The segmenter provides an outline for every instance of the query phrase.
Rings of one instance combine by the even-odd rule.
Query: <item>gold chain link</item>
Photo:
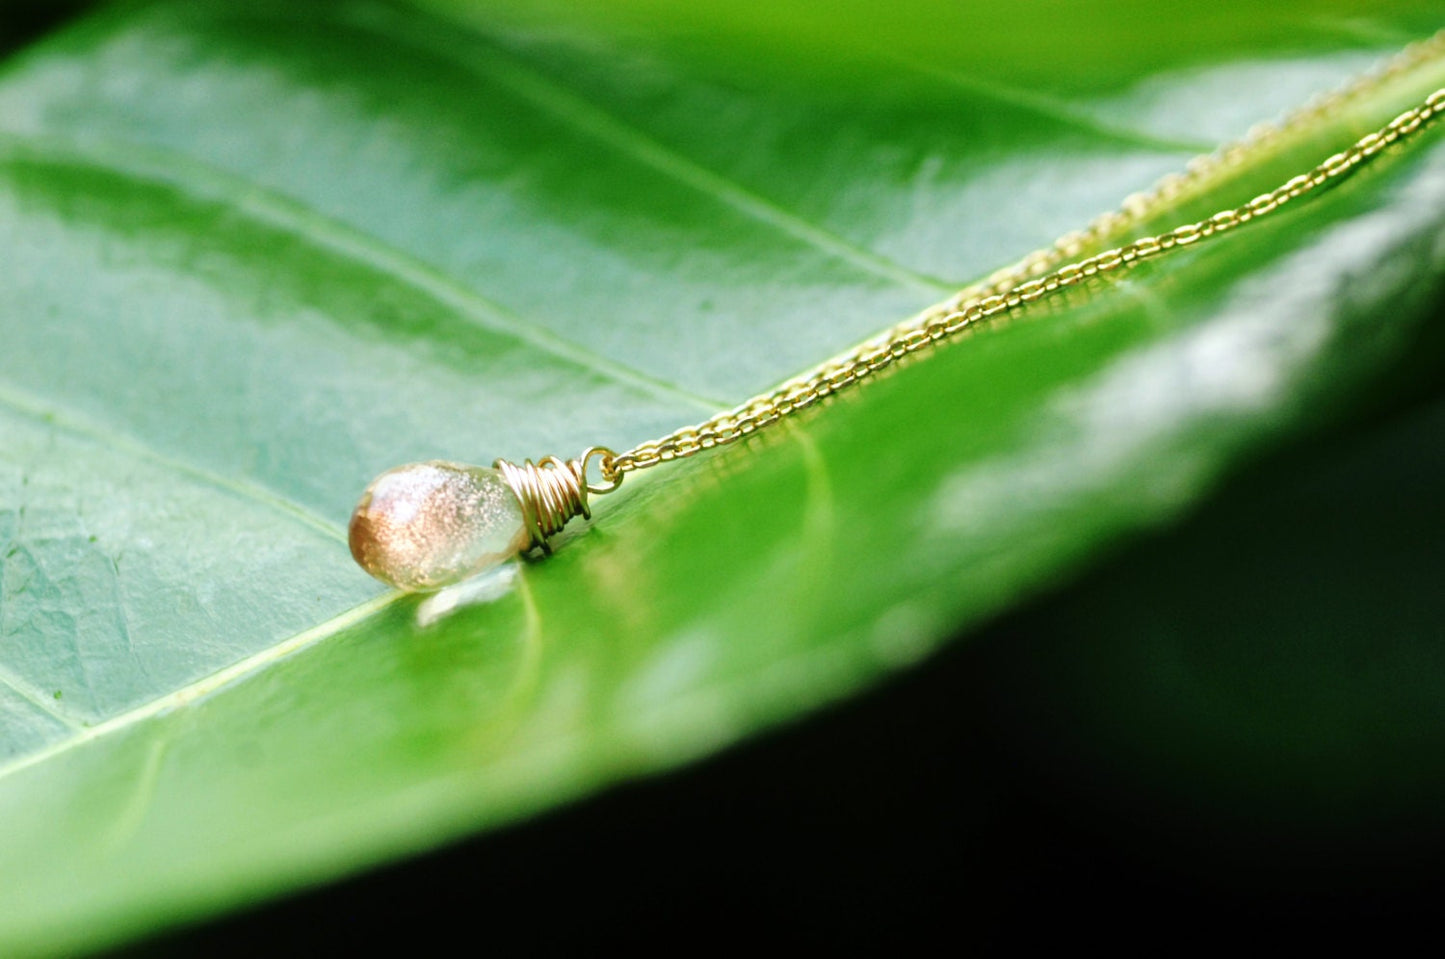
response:
[[[976,325],[1130,265],[1236,229],[1345,176],[1393,144],[1416,133],[1445,110],[1445,87],[1434,92],[1418,105],[1308,171],[1235,208],[1083,258],[1083,253],[1132,228],[1227,170],[1238,167],[1289,134],[1346,107],[1394,79],[1445,54],[1445,30],[1411,45],[1378,67],[1344,87],[1314,99],[1279,122],[1257,126],[1242,139],[1189,161],[1184,172],[1167,175],[1148,191],[1128,197],[1118,209],[1099,216],[1080,231],[1072,232],[909,320],[728,411],[622,453],[603,455],[599,468],[610,490],[628,473],[732,443],[804,409],[915,352]]]

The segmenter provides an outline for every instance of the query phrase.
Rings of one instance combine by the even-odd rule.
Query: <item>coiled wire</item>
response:
[[[517,496],[522,508],[524,524],[531,538],[531,547],[551,552],[546,540],[562,529],[569,520],[577,516],[590,517],[584,459],[564,461],[554,456],[546,456],[536,463],[529,459],[518,465],[499,458],[493,464]]]

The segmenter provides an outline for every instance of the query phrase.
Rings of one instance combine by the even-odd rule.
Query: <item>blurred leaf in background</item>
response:
[[[0,544],[1,869],[0,939],[11,950],[59,952],[129,938],[414,852],[700,756],[861,690],[1120,547],[1125,535],[1175,520],[1242,463],[1398,403],[1430,375],[1444,268],[1445,158],[1438,131],[1307,206],[941,350],[750,444],[638,477],[544,562],[507,573],[491,600],[423,627],[417,601],[384,595],[349,565],[340,531],[355,494],[375,472],[410,458],[492,459],[634,444],[753,394],[1083,223],[1167,170],[1438,27],[1431,3],[1360,17],[1345,3],[1219,4],[1186,14],[1134,3],[984,5],[812,6],[430,4],[428,11],[349,1],[318,4],[105,4],[11,54],[0,78]],[[1067,753],[1096,774],[1116,760],[1167,807],[1181,793],[1243,816],[1297,825],[1300,777],[1311,778],[1318,822],[1341,824],[1342,795],[1438,797],[1428,772],[1410,793],[1368,763],[1327,762],[1333,783],[1279,758],[1391,744],[1411,769],[1436,741],[1410,702],[1431,703],[1429,671],[1394,714],[1332,698],[1356,628],[1320,632],[1309,588],[1323,574],[1301,560],[1279,606],[1236,606],[1293,555],[1335,556],[1298,532],[1275,563],[1259,547],[1204,593],[1196,562],[1216,567],[1214,531],[1158,540],[1154,583],[1123,561],[1084,599],[1040,607],[1037,633],[1064,636],[1053,609],[1078,637],[1017,677],[1018,754],[1062,773],[1051,714],[1097,746]],[[1434,61],[1288,140],[1158,219],[1167,226],[1269,189],[1445,82]],[[1275,669],[1269,691],[1240,696],[1239,664],[1257,653]],[[1389,582],[1431,581],[1428,531]],[[1327,595],[1380,597],[1355,575]],[[1305,531],[1350,532],[1326,509]],[[1317,658],[1312,642],[1332,634],[1340,658]]]

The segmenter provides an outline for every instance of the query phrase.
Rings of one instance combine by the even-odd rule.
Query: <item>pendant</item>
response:
[[[365,571],[388,585],[409,592],[434,591],[463,581],[534,548],[550,551],[546,541],[575,516],[590,517],[588,493],[603,494],[620,486],[620,475],[608,473],[612,452],[594,447],[576,460],[564,461],[552,456],[518,465],[499,459],[490,468],[444,461],[431,461],[398,466],[379,475],[365,490],[349,522],[349,545],[354,558]],[[604,483],[589,486],[585,469],[593,456],[600,458]]]

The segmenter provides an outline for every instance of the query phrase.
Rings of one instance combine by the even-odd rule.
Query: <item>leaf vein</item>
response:
[[[56,720],[74,731],[80,731],[86,728],[82,720],[66,711],[58,708],[42,693],[4,667],[0,667],[0,684],[9,689],[38,710]]]
[[[428,263],[416,258],[371,233],[357,229],[287,195],[203,161],[193,155],[153,145],[87,138],[83,143],[55,137],[7,131],[0,135],[32,161],[83,165],[137,181],[165,184],[197,197],[223,199],[231,209],[382,274],[431,298],[469,323],[569,363],[608,381],[679,402],[712,413],[728,405],[724,400],[703,396],[662,378],[601,356],[516,314],[502,304],[450,278]]]
[[[475,31],[471,35],[487,45],[492,56],[484,60],[450,54],[452,62],[493,79],[579,133],[624,156],[737,211],[751,219],[860,270],[902,286],[935,294],[956,292],[957,284],[921,273],[850,240],[662,142],[549,76],[545,71]],[[387,22],[388,38],[394,40],[396,31],[415,33],[415,25],[401,22]],[[444,47],[449,54],[454,43],[440,42],[428,35],[424,49],[434,54]],[[350,21],[364,29],[379,30],[370,17],[351,17]],[[381,14],[378,8],[368,8],[367,14]]]
[[[231,665],[93,725],[80,727],[74,735],[0,766],[0,780],[50,760],[94,740],[116,733],[173,709],[191,704],[203,699],[305,649],[315,646],[381,612],[407,595],[399,592],[390,592],[361,604],[322,623],[289,637]]]
[[[1092,136],[1128,146],[1156,152],[1192,155],[1211,153],[1217,144],[1163,137],[1130,127],[1108,123],[1083,111],[1067,99],[918,62],[895,56],[894,61],[900,66],[998,104],[1028,111],[1039,117],[1051,120]]]
[[[106,448],[147,461],[271,509],[338,541],[345,542],[346,534],[341,526],[312,512],[306,507],[282,496],[263,486],[223,475],[165,454],[134,437],[94,423],[84,416],[33,396],[0,379],[0,408],[33,421],[53,427]]]

